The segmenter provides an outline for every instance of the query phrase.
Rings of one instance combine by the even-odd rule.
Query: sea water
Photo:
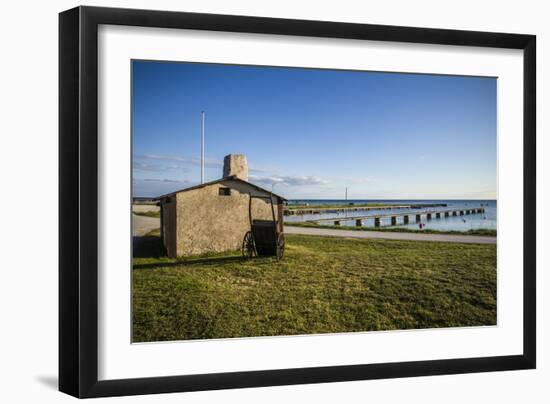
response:
[[[289,205],[297,204],[320,205],[345,205],[349,204],[360,205],[372,203],[394,205],[425,204],[444,204],[448,206],[418,208],[420,209],[403,208],[387,210],[375,209],[314,214],[284,216],[284,222],[304,222],[310,220],[329,218],[338,218],[342,226],[356,226],[354,217],[361,216],[389,215],[397,213],[397,226],[391,226],[391,217],[381,218],[381,227],[396,227],[414,229],[419,229],[420,225],[415,219],[415,213],[433,211],[432,220],[427,220],[426,215],[421,216],[422,229],[429,229],[447,231],[465,231],[477,229],[497,229],[497,200],[346,200],[290,200]],[[435,218],[435,212],[454,209],[459,210],[470,209],[484,207],[486,212],[445,217],[443,213],[440,218]],[[374,218],[363,219],[363,227],[374,227]],[[403,216],[398,215],[410,212],[408,225],[403,223]],[[320,222],[324,225],[333,225],[333,222]]]

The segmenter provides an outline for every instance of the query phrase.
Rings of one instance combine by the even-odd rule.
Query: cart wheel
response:
[[[244,237],[242,245],[242,253],[243,257],[248,258],[252,258],[256,253],[255,244],[253,235],[251,231],[247,231],[247,232]]]
[[[283,233],[279,233],[277,243],[277,260],[281,260],[283,258],[285,247],[285,238]]]

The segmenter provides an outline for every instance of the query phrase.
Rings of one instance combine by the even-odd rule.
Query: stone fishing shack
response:
[[[279,232],[283,232],[283,210],[286,199],[254,184],[248,182],[248,168],[246,156],[238,154],[230,154],[224,158],[223,178],[176,191],[160,197],[161,219],[161,236],[162,242],[169,257],[196,255],[211,252],[219,252],[237,250],[241,248],[245,234],[250,230],[249,207],[251,196],[260,196],[267,199],[253,198],[250,206],[252,215],[256,219],[272,220],[272,212],[268,197],[272,197]]]

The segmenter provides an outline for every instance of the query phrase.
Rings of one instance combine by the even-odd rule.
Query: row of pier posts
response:
[[[484,208],[476,208],[472,209],[465,209],[453,211],[437,212],[431,212],[425,213],[427,220],[431,220],[434,213],[436,218],[441,218],[441,214],[443,213],[445,217],[454,216],[461,215],[459,216],[485,212],[484,211]],[[409,224],[409,217],[412,214],[405,214],[403,215],[394,215],[390,216],[391,220],[391,225],[393,226],[397,225],[397,216],[403,216],[403,224]],[[374,227],[380,227],[381,223],[381,217],[374,217]],[[355,225],[360,228],[363,224],[364,218],[357,218],[355,221]],[[421,222],[421,218],[422,214],[415,214],[416,223]],[[334,220],[334,225],[340,225],[342,220]]]

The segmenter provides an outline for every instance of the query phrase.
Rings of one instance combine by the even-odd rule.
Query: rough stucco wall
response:
[[[176,198],[172,198],[172,202],[168,203],[163,202],[162,215],[162,225],[165,229],[161,229],[163,236],[163,240],[164,246],[169,257],[175,257],[177,254],[176,222]]]
[[[236,181],[227,180],[220,183],[177,194],[177,230],[177,256],[202,254],[208,252],[220,252],[240,249],[245,233],[250,230],[248,209],[249,203],[249,194],[269,196],[268,192],[262,192],[246,184]],[[266,201],[253,199],[253,219],[272,219],[270,204]],[[231,187],[231,196],[219,196],[219,187]],[[275,204],[275,211],[276,219],[279,210]]]

